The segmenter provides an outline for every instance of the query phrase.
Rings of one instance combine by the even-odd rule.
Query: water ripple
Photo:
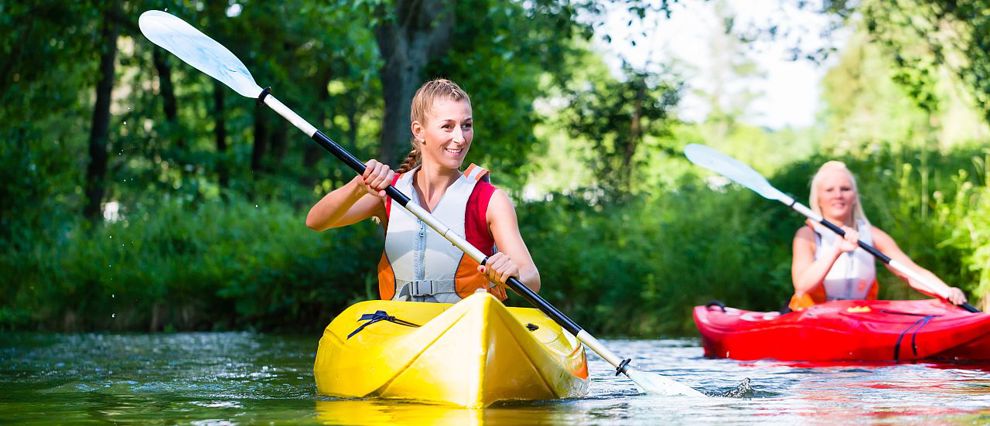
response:
[[[44,417],[66,423],[101,422],[225,424],[242,423],[411,424],[652,424],[680,423],[757,424],[833,424],[854,423],[901,424],[990,423],[990,365],[810,363],[705,359],[695,339],[635,340],[607,340],[602,343],[620,355],[632,358],[634,368],[666,376],[717,398],[663,398],[642,394],[629,379],[614,374],[614,368],[589,352],[591,383],[587,397],[566,400],[504,403],[480,411],[396,401],[335,399],[316,395],[311,369],[318,336],[276,336],[247,333],[179,333],[175,334],[0,334],[0,423],[30,423]]]

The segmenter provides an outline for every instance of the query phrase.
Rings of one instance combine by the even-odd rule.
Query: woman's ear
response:
[[[425,139],[424,135],[425,131],[424,127],[420,122],[416,121],[412,121],[410,129],[415,140],[420,141],[418,142],[423,143]]]

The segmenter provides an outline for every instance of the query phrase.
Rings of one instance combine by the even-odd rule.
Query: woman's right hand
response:
[[[841,251],[846,253],[851,252],[857,249],[858,245],[859,235],[857,230],[849,227],[844,226],[841,228],[845,231],[845,235],[842,238],[838,245],[838,247]]]
[[[362,185],[367,192],[371,194],[384,199],[386,195],[385,189],[390,186],[394,179],[395,173],[388,165],[381,163],[374,159],[370,159],[366,164],[366,168],[361,177]]]
[[[960,289],[956,287],[949,287],[949,290],[947,298],[950,302],[956,305],[961,305],[967,302],[966,294]]]

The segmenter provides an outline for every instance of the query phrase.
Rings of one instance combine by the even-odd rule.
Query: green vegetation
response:
[[[812,174],[827,158],[844,160],[858,177],[867,215],[917,261],[984,304],[990,291],[990,153],[985,113],[973,105],[985,105],[985,52],[976,50],[984,19],[965,21],[967,9],[944,11],[915,1],[916,15],[973,36],[953,45],[928,37],[923,46],[940,46],[938,54],[918,48],[919,34],[890,24],[912,8],[894,10],[881,2],[864,2],[865,16],[835,8],[856,30],[822,84],[826,107],[814,128],[769,130],[746,125],[742,118],[754,93],[708,93],[713,113],[704,122],[679,122],[673,113],[685,88],[673,71],[624,68],[622,77],[611,75],[589,42],[601,6],[549,0],[530,2],[467,1],[444,11],[457,17],[420,63],[399,66],[384,59],[392,44],[424,41],[379,38],[380,32],[420,15],[391,1],[317,2],[298,0],[278,4],[242,1],[236,10],[198,2],[100,2],[59,5],[24,2],[0,5],[0,32],[16,35],[0,43],[0,142],[0,330],[292,330],[320,328],[349,303],[377,296],[375,268],[381,248],[381,230],[371,222],[315,234],[303,225],[308,206],[350,177],[350,172],[277,117],[153,47],[136,31],[136,17],[147,8],[167,8],[215,37],[241,57],[258,81],[361,158],[401,155],[407,148],[386,117],[396,106],[388,95],[406,90],[387,78],[390,67],[418,72],[404,76],[417,84],[435,75],[453,78],[472,94],[479,132],[469,160],[493,169],[495,182],[515,196],[521,227],[543,277],[543,296],[582,325],[604,335],[692,334],[691,306],[715,299],[743,308],[778,309],[790,295],[790,240],[802,219],[784,207],[693,168],[679,153],[686,143],[706,143],[754,166],[781,189],[805,199]],[[726,50],[727,78],[759,75],[753,64]],[[883,298],[921,297],[883,272]],[[645,4],[625,3],[635,14]],[[448,3],[425,1],[418,8]]]

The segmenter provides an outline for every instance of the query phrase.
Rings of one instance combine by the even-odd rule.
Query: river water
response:
[[[619,355],[632,357],[638,369],[660,373],[707,393],[723,393],[749,377],[753,390],[742,398],[661,398],[640,394],[628,378],[616,377],[610,365],[589,353],[592,381],[589,395],[580,399],[504,404],[479,410],[461,409],[399,401],[365,400],[340,400],[316,395],[311,368],[319,336],[294,336],[241,333],[113,334],[7,334],[0,334],[0,424],[50,423],[65,424],[129,423],[134,424],[434,424],[457,425],[492,424],[799,424],[990,424],[990,365],[876,364],[813,365],[764,361],[754,362],[704,359],[697,339],[665,340],[604,340],[605,344]]]

